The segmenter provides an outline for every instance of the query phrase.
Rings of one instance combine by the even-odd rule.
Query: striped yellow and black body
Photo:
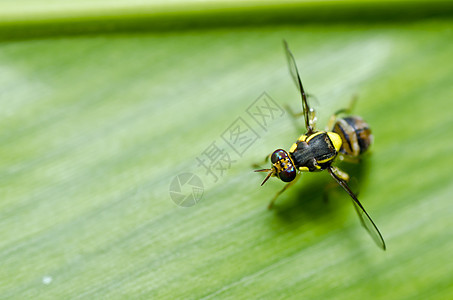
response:
[[[362,224],[379,247],[385,250],[386,246],[383,238],[377,227],[360,202],[355,194],[348,185],[349,175],[332,165],[339,155],[341,160],[347,157],[357,158],[370,147],[373,139],[369,126],[360,117],[352,116],[338,118],[339,114],[348,113],[351,109],[344,109],[336,112],[331,118],[327,126],[327,131],[316,131],[314,127],[315,121],[314,111],[309,107],[307,99],[294,58],[285,41],[284,43],[289,69],[295,83],[299,90],[302,101],[302,114],[305,120],[306,133],[300,136],[288,151],[281,149],[277,149],[269,156],[271,163],[270,168],[255,170],[255,172],[268,172],[261,184],[262,185],[271,177],[276,177],[287,183],[272,199],[268,207],[271,208],[277,197],[296,182],[301,172],[313,172],[326,170],[332,177],[349,195]]]
[[[343,142],[339,152],[344,155],[351,157],[357,157],[364,153],[370,146],[373,141],[373,137],[369,125],[361,118],[357,116],[348,116],[348,117],[336,119],[336,121],[333,126],[332,131],[338,134]]]
[[[318,131],[310,135],[302,135],[297,142],[293,144],[289,151],[289,154],[296,168],[300,171],[307,171],[311,172],[324,170],[331,165],[342,146],[342,141],[340,137],[337,133],[333,132]]]

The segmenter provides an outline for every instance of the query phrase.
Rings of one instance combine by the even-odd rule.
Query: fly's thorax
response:
[[[308,136],[303,134],[298,140],[298,141],[291,146],[289,153],[293,160],[296,167],[299,171],[320,171],[325,169],[331,165],[341,147],[342,143],[340,136],[336,133],[332,132],[319,131]]]

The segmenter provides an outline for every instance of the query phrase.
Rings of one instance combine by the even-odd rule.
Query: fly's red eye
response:
[[[290,158],[288,153],[285,150],[281,149],[276,149],[278,150],[274,151],[271,157],[271,161],[276,171],[276,174],[281,180],[285,182],[289,182],[295,179],[297,172]]]
[[[285,170],[280,172],[278,175],[281,180],[285,182],[289,182],[294,180],[296,176],[296,172],[297,173],[294,167],[292,166],[291,166]]]
[[[274,164],[287,158],[288,158],[288,155],[286,151],[282,149],[279,149],[274,151],[271,157],[271,162]]]

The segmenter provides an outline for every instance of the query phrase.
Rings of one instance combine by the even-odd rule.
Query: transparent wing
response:
[[[287,59],[289,70],[292,77],[294,81],[300,92],[302,100],[302,105],[307,133],[310,134],[314,131],[310,123],[310,109],[307,101],[307,97],[302,84],[296,63],[294,57],[289,49],[287,42],[285,40],[283,41]]]
[[[331,167],[329,167],[328,170],[331,175],[337,182],[341,186],[345,189],[352,198],[354,207],[358,215],[361,222],[364,227],[368,232],[377,245],[384,250],[386,250],[386,245],[384,240],[379,230],[373,221],[360,202],[356,196],[351,190],[345,181],[338,177],[333,171]]]

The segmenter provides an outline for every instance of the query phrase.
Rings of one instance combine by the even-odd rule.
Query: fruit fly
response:
[[[326,131],[317,131],[314,127],[316,117],[314,110],[309,107],[307,99],[295,60],[285,40],[284,47],[291,75],[297,86],[301,95],[302,105],[302,114],[305,121],[306,133],[300,136],[296,142],[290,147],[289,151],[282,149],[275,150],[269,157],[272,165],[269,169],[254,170],[257,172],[269,172],[261,184],[262,185],[271,177],[276,177],[288,184],[274,196],[269,205],[270,209],[277,197],[296,182],[301,172],[316,172],[327,170],[332,177],[349,195],[362,224],[379,247],[385,250],[386,246],[383,238],[379,230],[365,209],[347,183],[349,179],[349,175],[332,165],[336,158],[353,160],[357,160],[360,155],[368,149],[373,140],[368,124],[359,117],[351,116],[339,118],[340,114],[349,112],[350,109],[340,110],[331,117]]]

